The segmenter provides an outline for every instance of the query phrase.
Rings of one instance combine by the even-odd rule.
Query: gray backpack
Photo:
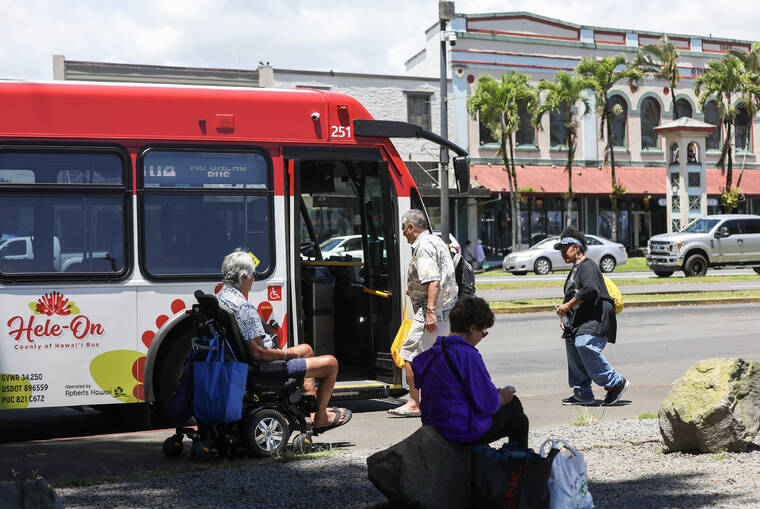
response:
[[[476,292],[475,285],[475,277],[472,265],[454,248],[450,248],[452,259],[455,269],[455,277],[458,287],[458,299],[469,298],[474,297]]]

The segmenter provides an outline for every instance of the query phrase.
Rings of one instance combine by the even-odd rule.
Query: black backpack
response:
[[[472,265],[454,248],[450,248],[452,259],[455,269],[455,277],[458,287],[458,299],[475,297],[475,277]]]

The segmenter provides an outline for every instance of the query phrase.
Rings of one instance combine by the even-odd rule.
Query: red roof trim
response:
[[[523,19],[533,21],[542,24],[552,26],[570,31],[575,31],[579,40],[580,36],[580,29],[569,25],[558,22],[543,19],[528,15],[521,14],[519,15],[512,15],[498,16],[479,18],[467,18],[467,27],[468,31],[474,31],[469,28],[470,22],[500,20]]]
[[[519,32],[499,31],[495,30],[473,29],[468,28],[467,32],[476,33],[480,33],[493,34],[515,36],[535,38],[546,39],[560,40],[573,41],[578,41],[580,37],[572,37],[556,36],[540,34],[534,34]]]
[[[452,60],[452,64],[462,64],[485,65],[512,67],[525,68],[544,69],[553,70],[572,71],[575,69],[572,67],[541,66],[540,65],[526,64],[515,64],[495,62],[483,62],[479,61],[459,60]]]

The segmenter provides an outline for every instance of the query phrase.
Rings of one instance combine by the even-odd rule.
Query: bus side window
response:
[[[168,149],[147,149],[143,154],[138,171],[142,174],[140,222],[142,234],[141,265],[149,278],[169,278],[177,276],[190,276],[211,280],[218,279],[222,258],[234,250],[241,247],[254,253],[261,262],[257,269],[258,274],[271,273],[274,264],[273,200],[271,190],[271,165],[261,150]]]
[[[64,147],[55,150],[45,149],[36,150],[32,145],[0,152],[0,193],[6,183],[23,185],[0,201],[0,247],[5,242],[7,247],[0,252],[0,273],[13,275],[20,278],[46,276],[78,280],[77,274],[86,273],[85,279],[92,279],[95,273],[112,280],[115,275],[124,276],[129,265],[127,217],[130,213],[130,199],[126,155],[114,149],[101,148],[68,150]],[[58,185],[62,185],[61,189],[49,192]],[[41,184],[46,185],[45,190],[37,187]]]

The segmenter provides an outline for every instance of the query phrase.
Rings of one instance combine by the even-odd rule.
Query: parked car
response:
[[[359,261],[364,261],[363,254],[362,235],[345,235],[332,237],[324,241],[320,245],[320,250],[324,259],[327,259],[333,256],[344,257],[348,255]],[[460,245],[454,236],[450,233],[450,240],[451,244],[457,251],[461,251]],[[434,231],[433,234],[440,236],[440,231]]]
[[[649,239],[646,261],[649,268],[659,277],[668,277],[678,270],[682,270],[688,276],[701,276],[706,274],[708,268],[715,268],[739,266],[752,268],[760,275],[760,215],[746,215],[730,214],[705,216],[694,220],[678,232],[656,235]]]
[[[333,256],[343,257],[348,255],[360,261],[363,261],[363,256],[362,235],[348,235],[332,237],[324,241],[320,245],[320,250],[324,259],[327,259]]]
[[[13,264],[23,261],[30,262],[34,261],[34,237],[28,236],[19,236],[0,239],[0,268],[4,271],[13,271]],[[83,252],[65,253],[61,252],[60,238],[53,236],[53,269],[57,272],[77,272],[82,270]],[[97,262],[104,272],[117,270],[113,264],[117,261],[106,251],[93,252],[89,255],[92,260]]]
[[[524,275],[530,270],[539,275],[545,275],[555,270],[569,270],[571,265],[566,263],[562,258],[559,250],[555,250],[553,246],[558,241],[559,237],[553,236],[540,241],[528,249],[509,254],[504,259],[502,265],[504,271],[519,275]],[[588,247],[586,255],[598,263],[602,272],[608,273],[613,271],[615,267],[626,263],[628,259],[625,246],[594,235],[586,235]]]

